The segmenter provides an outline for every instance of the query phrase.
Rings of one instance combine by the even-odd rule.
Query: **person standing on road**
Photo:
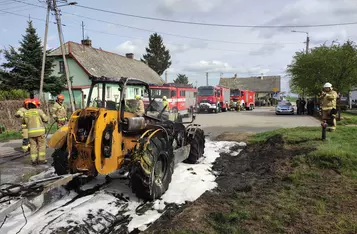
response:
[[[165,96],[163,96],[162,101],[163,107],[165,107],[165,110],[168,111],[170,110],[169,102],[167,101],[167,97]]]
[[[302,98],[298,98],[296,101],[297,115],[300,115],[301,111],[300,105],[301,99]]]
[[[38,109],[38,104],[35,100],[31,100],[27,105],[27,109],[24,114],[24,119],[27,126],[30,146],[30,152],[31,160],[33,165],[37,165],[38,163],[43,164],[47,164],[46,155],[46,143],[45,130],[44,123],[48,123],[48,118],[41,109]]]
[[[328,130],[333,131],[337,130],[336,129],[336,116],[337,112],[336,107],[336,102],[338,95],[332,88],[332,84],[330,83],[325,83],[324,85],[324,89],[320,97],[322,102],[321,106],[322,112],[322,118],[327,121],[332,120],[331,127],[328,128]]]
[[[301,112],[302,115],[305,115],[305,110],[306,102],[303,97],[300,102]]]
[[[137,102],[137,111],[135,113],[139,116],[144,116],[142,115],[146,112],[145,111],[144,103],[140,95],[136,95],[135,98]]]
[[[30,99],[25,99],[23,103],[23,107],[22,107],[15,113],[15,117],[17,118],[21,118],[21,125],[23,141],[22,144],[22,149],[24,152],[28,151],[29,147],[28,131],[27,126],[24,119],[24,113],[25,113],[27,109],[27,105],[29,101],[30,103]]]
[[[53,119],[57,122],[57,127],[60,128],[66,124],[67,118],[67,112],[65,104],[63,104],[64,99],[64,95],[60,94],[57,97],[56,101],[52,108],[52,115]]]

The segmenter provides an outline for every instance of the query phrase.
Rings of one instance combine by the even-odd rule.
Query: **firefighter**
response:
[[[58,128],[59,128],[66,124],[67,118],[67,113],[65,104],[63,104],[64,99],[64,95],[60,94],[57,96],[56,103],[53,105],[52,110],[52,115],[53,119],[57,122]]]
[[[338,94],[333,90],[332,85],[331,83],[325,83],[323,87],[324,87],[324,89],[320,97],[322,102],[321,106],[322,112],[322,118],[327,121],[332,120],[332,126],[327,129],[334,132],[336,129],[336,116],[337,112],[336,107],[336,100],[338,96]]]
[[[46,143],[45,130],[44,123],[48,123],[48,118],[41,109],[38,109],[38,105],[39,103],[34,100],[27,103],[27,109],[24,113],[24,119],[27,126],[30,145],[30,153],[32,164],[35,165],[39,163],[42,164],[47,164],[46,155]]]
[[[140,116],[142,116],[145,112],[144,103],[140,95],[136,95],[137,105],[138,103],[136,114]]]
[[[237,102],[237,111],[240,112],[241,110],[241,100],[238,99]]]
[[[162,103],[164,108],[165,106],[165,110],[168,111],[170,110],[169,103],[167,100],[167,98],[168,97],[164,96],[162,98]]]
[[[23,139],[22,146],[22,150],[25,152],[29,150],[28,130],[27,127],[26,123],[24,121],[24,114],[27,109],[27,103],[32,99],[25,99],[23,103],[23,107],[22,107],[15,113],[15,117],[17,118],[21,118],[22,119],[21,124],[22,122],[21,126]]]

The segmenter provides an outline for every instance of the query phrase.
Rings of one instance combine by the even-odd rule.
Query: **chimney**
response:
[[[130,59],[134,59],[134,54],[132,53],[126,53],[126,57]]]
[[[86,40],[81,40],[81,44],[87,46],[91,47],[92,45],[92,41],[89,39],[84,39]]]
[[[263,73],[261,73],[260,79],[263,80]]]
[[[237,73],[236,75],[235,73],[234,78],[238,78]]]

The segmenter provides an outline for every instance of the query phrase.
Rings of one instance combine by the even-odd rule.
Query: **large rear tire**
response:
[[[198,129],[197,128],[196,133],[193,138],[189,141],[191,147],[189,156],[185,161],[185,163],[194,164],[196,164],[200,157],[201,158],[203,156],[205,147],[205,139],[204,132],[202,129]]]
[[[70,173],[68,161],[68,153],[66,150],[66,146],[65,146],[60,149],[56,149],[52,155],[53,161],[52,166],[54,167],[56,175],[64,175]]]
[[[150,139],[149,143],[145,149],[143,149],[144,142],[134,155],[134,160],[136,161],[131,167],[129,171],[130,175],[130,181],[132,192],[136,194],[137,197],[151,201],[161,197],[167,190],[171,181],[174,168],[174,156],[172,146],[168,143],[166,138],[158,137],[154,137]]]

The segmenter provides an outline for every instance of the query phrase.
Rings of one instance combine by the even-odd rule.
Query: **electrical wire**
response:
[[[198,22],[186,21],[174,20],[144,16],[129,14],[120,12],[116,12],[108,10],[100,9],[76,4],[75,7],[78,7],[86,9],[108,13],[125,16],[144,19],[151,20],[167,22],[185,24],[196,25],[207,26],[220,27],[241,28],[292,28],[325,27],[336,26],[349,25],[353,25],[357,24],[357,22],[338,23],[328,24],[305,25],[238,25],[228,24],[206,23]]]
[[[0,230],[6,221],[8,217],[9,216],[5,216],[5,217],[0,227]]]
[[[26,225],[27,224],[27,220],[23,207],[23,205],[21,205],[22,213],[25,220],[25,223],[21,228],[16,234],[19,234]]]
[[[84,18],[86,19],[104,23],[132,29],[153,33],[155,32],[164,35],[189,39],[204,41],[212,42],[225,43],[232,44],[257,45],[270,45],[291,44],[301,44],[301,42],[291,42],[284,43],[286,42],[274,43],[264,43],[244,42],[237,42],[220,40],[216,40],[204,38],[195,37],[187,36],[176,34],[169,33],[153,30],[136,27],[121,24],[95,18],[93,18],[86,16],[78,15],[78,14],[61,11],[63,13],[68,15],[72,15],[83,19]],[[12,0],[14,1],[29,5],[35,6],[46,9],[46,7],[30,3],[24,2],[20,0]]]

